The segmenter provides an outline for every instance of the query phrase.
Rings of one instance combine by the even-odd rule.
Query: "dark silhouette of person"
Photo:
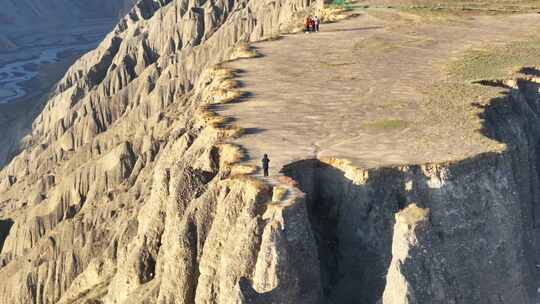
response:
[[[270,159],[269,159],[267,154],[264,154],[264,156],[262,160],[262,165],[265,178],[269,176],[269,165]]]

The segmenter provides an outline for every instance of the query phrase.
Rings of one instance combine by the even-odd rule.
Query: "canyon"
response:
[[[540,77],[537,31],[540,15],[531,13],[461,16],[438,22],[396,8],[354,6],[350,11],[325,7],[323,2],[306,0],[244,1],[140,0],[95,49],[78,58],[51,91],[27,133],[17,141],[17,151],[0,172],[0,303],[61,303],[66,304],[137,303],[538,303],[539,215]],[[325,22],[320,33],[302,34],[303,20],[308,14],[319,14]],[[271,176],[262,178],[259,163],[264,152],[270,154]]]

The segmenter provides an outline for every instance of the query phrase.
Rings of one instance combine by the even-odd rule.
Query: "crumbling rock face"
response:
[[[330,303],[375,303],[380,297],[385,285],[384,275],[391,258],[393,215],[406,204],[401,179],[402,175],[399,171],[385,170],[373,172],[365,183],[358,184],[345,177],[341,170],[316,160],[309,160],[289,165],[282,171],[297,181],[301,190],[306,193],[306,203],[312,230],[318,247],[319,265],[310,265],[320,269],[323,293]]]
[[[392,303],[489,303],[502,298],[504,303],[534,303],[536,297],[534,263],[537,257],[533,247],[533,234],[532,207],[536,202],[529,196],[519,196],[517,182],[506,174],[514,171],[510,155],[487,155],[457,164],[410,166],[365,171],[352,168],[339,169],[319,161],[307,161],[294,164],[284,170],[286,174],[294,178],[307,197],[306,201],[311,227],[318,249],[319,261],[309,267],[319,268],[325,303]],[[406,211],[417,206],[431,210],[421,218],[422,224],[414,227],[407,222],[403,223],[399,216],[407,218]],[[398,220],[393,219],[396,212]]]
[[[489,153],[455,163],[408,166],[362,170],[335,160],[309,160],[297,162],[284,168],[283,173],[293,178],[305,195],[310,224],[318,249],[319,261],[311,266],[320,270],[324,301],[330,303],[441,303],[537,303],[535,268],[538,258],[535,241],[538,202],[538,141],[539,116],[538,99],[539,86],[535,81],[521,79],[507,95],[493,101],[484,111],[485,134],[507,144],[507,152]]]
[[[223,143],[236,134],[234,128],[226,128],[208,112],[208,104],[216,102],[213,89],[219,88],[225,73],[213,65],[234,57],[236,47],[241,43],[266,38],[286,29],[307,9],[318,4],[303,0],[194,2],[190,1],[145,1],[140,1],[96,50],[79,59],[57,86],[47,106],[37,119],[21,153],[0,173],[1,232],[0,303],[378,303],[533,303],[536,296],[534,270],[536,255],[534,240],[538,208],[538,85],[530,80],[520,80],[505,99],[495,100],[485,111],[485,134],[508,144],[508,150],[500,154],[490,153],[456,163],[416,165],[364,170],[330,160],[306,160],[286,166],[283,173],[297,181],[287,202],[274,202],[271,187],[253,178],[235,172],[234,159],[241,159],[240,151],[226,153]]]
[[[393,246],[392,254],[393,260],[388,270],[387,279],[387,284],[384,294],[383,302],[400,304],[409,303],[426,303],[435,297],[428,292],[431,290],[430,281],[424,279],[430,277],[430,272],[433,268],[433,261],[429,261],[429,256],[432,246],[429,231],[430,227],[429,218],[429,210],[419,208],[415,204],[411,204],[410,206],[396,214],[396,223],[394,227]],[[431,279],[438,280],[438,276]]]
[[[213,65],[231,58],[239,44],[268,37],[285,30],[315,2],[286,0],[269,3],[254,1],[191,2],[187,1],[143,1],[139,2],[97,49],[84,56],[73,65],[56,88],[42,113],[34,122],[32,133],[25,138],[22,151],[1,172],[2,235],[0,303],[242,303],[246,298],[238,282],[246,280],[257,295],[279,284],[281,289],[273,296],[280,299],[316,299],[319,291],[302,285],[304,270],[296,270],[302,257],[299,244],[310,244],[308,228],[289,232],[287,237],[294,239],[295,248],[276,255],[268,254],[276,237],[284,238],[284,231],[266,227],[277,227],[276,219],[263,218],[271,193],[269,187],[249,178],[231,175],[230,164],[224,161],[219,146],[231,133],[204,121],[205,91],[224,79],[217,79]],[[274,265],[274,270],[263,271],[262,267],[268,263]],[[296,282],[285,287],[281,282]]]

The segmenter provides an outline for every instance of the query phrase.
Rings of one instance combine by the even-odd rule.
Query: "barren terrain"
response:
[[[345,3],[345,11],[307,0],[235,1],[140,0],[94,50],[79,58],[46,96],[30,90],[29,96],[43,97],[43,109],[7,104],[0,117],[6,123],[19,122],[11,113],[31,114],[8,144],[0,143],[3,150],[20,143],[12,152],[13,157],[0,173],[0,302],[20,304],[233,304],[287,303],[310,304],[452,304],[538,304],[538,266],[540,262],[540,53],[539,16],[533,1],[401,1]],[[42,65],[40,74],[24,86],[46,90],[66,66]],[[319,33],[297,33],[304,16],[316,13],[328,21]],[[271,157],[271,178],[263,179],[256,167],[265,152]]]
[[[484,152],[502,150],[504,146],[482,134],[479,103],[485,103],[499,94],[502,88],[491,88],[476,84],[470,75],[459,75],[458,67],[461,61],[467,68],[480,71],[487,62],[477,66],[467,66],[477,64],[464,62],[469,51],[480,49],[488,50],[517,41],[529,41],[539,28],[540,14],[489,16],[477,16],[453,23],[424,23],[400,18],[398,11],[390,9],[356,9],[358,16],[333,24],[323,24],[321,33],[288,35],[279,40],[254,44],[261,58],[241,60],[227,65],[242,72],[239,77],[243,90],[251,94],[240,102],[215,108],[219,114],[233,118],[235,123],[246,129],[246,134],[236,141],[248,151],[253,163],[257,164],[264,153],[270,154],[275,172],[287,163],[306,158],[336,158],[349,160],[359,167],[374,167],[405,164],[416,164],[464,159]],[[502,74],[510,77],[515,67],[502,65]],[[538,57],[531,57],[539,63]]]

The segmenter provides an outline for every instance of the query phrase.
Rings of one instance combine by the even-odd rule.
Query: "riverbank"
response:
[[[0,52],[0,104],[5,103],[12,102],[28,94],[21,84],[37,76],[37,70],[40,65],[58,61],[61,54],[65,52],[77,52],[82,53],[90,50],[96,47],[103,37],[104,34],[114,26],[114,20],[106,19],[100,19],[86,22],[77,27],[54,30],[48,29],[38,32],[31,32],[18,35],[17,43],[18,47],[13,50]]]
[[[59,60],[56,62],[42,64],[37,68],[35,77],[20,83],[21,89],[29,93],[8,103],[0,104],[0,128],[3,136],[0,137],[0,168],[18,149],[18,142],[31,130],[31,123],[40,112],[48,96],[48,93],[63,76],[66,70],[72,65],[75,60],[81,56],[83,52],[69,51],[65,51],[59,54]]]
[[[0,168],[20,148],[22,138],[29,132],[32,122],[41,110],[50,90],[62,77],[72,63],[83,54],[97,46],[104,36],[115,25],[116,19],[97,19],[80,22],[77,27],[52,28],[44,28],[39,31],[33,31],[21,30],[19,34],[9,38],[16,39],[16,49],[0,50],[0,129],[3,133],[0,137]],[[6,29],[5,35],[13,34]]]
[[[40,65],[54,63],[63,58],[62,54],[68,53],[66,54],[76,53],[81,54],[97,45],[97,42],[83,44],[64,47],[55,47],[44,49],[39,56],[29,60],[19,61],[0,67],[0,75],[6,75],[0,79],[0,103],[10,103],[26,95],[29,90],[25,90],[23,83],[27,82],[38,76],[38,70]]]

